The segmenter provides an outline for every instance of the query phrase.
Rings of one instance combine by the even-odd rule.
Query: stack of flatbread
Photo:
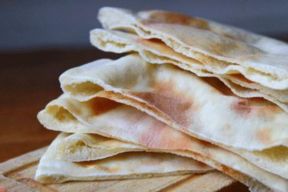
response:
[[[269,191],[288,192],[288,45],[282,42],[228,26],[201,19],[164,11],[146,11],[135,14],[123,9],[107,7],[100,9],[98,18],[104,29],[91,30],[90,37],[91,43],[100,50],[128,54],[116,60],[102,59],[68,70],[59,77],[63,95],[50,102],[38,115],[39,121],[48,129],[64,132],[58,136],[41,159],[35,178],[42,182],[60,182],[72,180],[90,180],[164,176],[192,174],[207,175],[213,173],[211,180],[225,178],[224,184],[233,182],[232,178],[242,183],[255,192]]]

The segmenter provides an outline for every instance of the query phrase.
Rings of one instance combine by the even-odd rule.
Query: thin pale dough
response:
[[[49,103],[44,110],[39,113],[38,117],[40,122],[49,129],[68,132],[91,133],[97,133],[106,136],[128,141],[146,146],[150,150],[159,147],[163,150],[168,150],[183,151],[195,148],[191,143],[191,138],[186,136],[186,135],[172,129],[139,111],[133,108],[113,101],[114,100],[119,101],[119,96],[116,94],[101,92],[95,98],[85,102],[80,102],[64,95]],[[236,149],[230,147],[226,147],[227,150],[238,154],[257,166],[267,171],[283,177],[288,178],[287,172],[288,150],[286,147],[276,147],[262,151],[254,152]],[[107,111],[103,110],[103,102],[106,106],[110,106]],[[120,148],[127,150],[127,147],[118,144]],[[67,139],[67,142],[73,142],[73,137]],[[87,137],[87,143],[91,136],[84,136]],[[113,118],[113,123],[108,120]],[[103,111],[97,111],[100,107]],[[70,151],[66,149],[61,151]],[[68,155],[64,155],[68,157],[73,154]],[[178,142],[171,142],[171,140],[176,141]],[[90,129],[85,126],[92,127]],[[103,99],[102,97],[107,98],[109,99]],[[82,154],[83,158],[86,155]],[[86,151],[84,147],[83,151]]]
[[[251,187],[260,185],[243,175],[234,171],[234,169],[246,174],[253,178],[258,180],[273,188],[274,183],[278,183],[276,188],[285,186],[286,181],[279,177],[262,170],[234,154],[215,146],[190,137],[167,126],[142,112],[131,107],[119,104],[108,100],[104,100],[100,97],[106,97],[113,100],[119,101],[119,96],[101,91],[95,99],[80,103],[64,95],[48,104],[46,108],[38,114],[39,121],[47,128],[58,131],[85,133],[92,133],[114,138],[125,141],[138,144],[154,150],[160,150],[164,152],[171,152],[180,155],[190,157],[205,163],[219,170],[223,171],[238,180]],[[174,142],[171,142],[172,137]]]
[[[134,32],[142,38],[147,39],[159,39],[175,51],[208,64],[214,63],[225,64],[229,66],[222,69],[223,74],[230,73],[240,73],[246,78],[269,88],[283,90],[288,88],[288,55],[285,51],[288,46],[284,43],[261,36],[257,36],[244,31],[245,37],[240,35],[239,31],[229,27],[212,23],[213,27],[209,26],[209,21],[205,21],[207,26],[205,28],[193,25],[193,22],[188,24],[185,22],[170,22],[169,12],[142,12],[141,14],[135,14],[123,9],[107,7],[100,9],[98,17],[104,28],[126,30],[130,32]],[[257,41],[250,40],[254,37],[258,37]],[[155,19],[155,13],[161,20]],[[273,48],[280,51],[272,51]],[[222,28],[224,30],[218,30]]]
[[[90,32],[90,42],[96,47],[104,51],[114,52],[116,53],[137,52],[146,61],[153,64],[167,64],[167,63],[175,65],[185,70],[192,72],[201,77],[215,77],[222,81],[225,85],[229,87],[233,93],[241,97],[249,98],[258,97],[264,98],[276,104],[288,113],[287,97],[288,91],[286,90],[276,90],[264,87],[259,84],[251,82],[242,77],[222,73],[220,68],[226,67],[222,64],[214,63],[209,65],[201,63],[194,59],[185,56],[174,51],[162,43],[141,39],[135,35],[117,31],[112,31],[100,29],[95,29]]]
[[[114,156],[121,153],[128,152],[142,151],[143,152],[152,150],[141,146],[117,140],[110,138],[103,137],[99,135],[93,134],[68,134],[62,133],[60,137],[62,141],[58,145],[54,152],[55,156],[53,157],[56,159],[60,159],[71,162],[80,161],[89,161],[102,159]],[[212,192],[217,191],[224,187],[228,186],[236,181],[231,178],[217,171],[211,171],[211,169],[204,165],[195,162],[191,159],[191,163],[195,163],[195,166],[199,165],[199,171],[202,167],[204,173],[191,174],[188,179],[186,178],[178,184],[178,183],[171,188],[164,190],[167,191],[191,191],[191,189],[195,189],[200,190],[203,192]],[[208,179],[210,182],[206,183]]]
[[[58,159],[70,162],[93,161],[107,158],[126,152],[149,151],[148,149],[141,146],[130,143],[120,141],[110,138],[105,137],[95,134],[76,134],[78,133],[72,134],[62,133],[57,140],[61,140],[61,142],[58,142],[57,147],[54,152],[54,159]]]
[[[173,82],[177,79],[181,79],[183,82],[192,82],[191,79],[192,78],[191,73],[189,76],[183,74],[187,74],[185,72],[180,70],[178,72],[177,69],[168,67],[169,66],[150,66],[150,68],[146,66],[147,68],[144,67],[144,70],[140,68],[144,66],[139,64],[139,63],[143,62],[143,61],[139,59],[139,61],[132,59],[129,65],[129,59],[124,62],[123,62],[125,59],[118,63],[120,67],[118,69],[117,65],[113,65],[112,63],[114,62],[108,64],[107,66],[110,66],[107,68],[117,71],[117,74],[112,73],[104,70],[101,70],[101,69],[104,65],[97,65],[98,67],[96,68],[98,69],[91,73],[93,73],[93,75],[92,76],[87,74],[83,75],[84,74],[80,75],[82,81],[86,82],[86,83],[81,85],[81,83],[81,82],[77,82],[80,84],[76,85],[77,83],[73,85],[73,79],[73,78],[66,82],[68,82],[72,84],[69,84],[74,86],[69,86],[67,87],[68,92],[72,92],[77,90],[78,88],[82,87],[81,90],[83,87],[82,85],[86,85],[84,87],[86,87],[86,91],[80,91],[80,95],[76,93],[77,96],[86,97],[86,98],[90,98],[89,94],[91,94],[91,92],[93,96],[93,90],[94,88],[94,92],[96,90],[94,93],[95,94],[97,94],[97,91],[98,91],[102,88],[98,86],[101,85],[101,84],[98,83],[94,84],[93,86],[93,83],[92,84],[87,83],[87,78],[93,78],[95,83],[95,81],[103,81],[105,82],[110,81],[106,84],[109,84],[112,88],[112,86],[117,88],[117,87],[122,89],[123,92],[120,94],[126,93],[126,97],[126,101],[130,102],[134,99],[134,103],[130,104],[131,105],[138,107],[140,108],[138,109],[145,110],[149,113],[150,111],[150,114],[153,113],[153,110],[145,108],[146,107],[141,106],[141,104],[133,98],[129,100],[129,96],[127,97],[127,93],[129,94],[129,92],[130,91],[136,88],[141,89],[144,91],[148,90],[151,91],[152,86],[150,89],[146,87],[146,89],[145,90],[145,86],[149,85],[150,87],[151,82],[156,83],[155,79],[157,80],[157,75],[154,74],[153,71],[158,71],[157,73],[165,76],[166,73],[166,77],[167,78],[171,77],[172,79],[170,79],[169,83],[170,83],[169,85],[172,91],[173,91],[173,87],[174,83],[178,85],[185,85],[182,83],[183,84]],[[201,83],[204,83],[203,85],[198,87],[197,85],[194,89],[195,90],[200,91],[202,92],[201,94],[206,95],[212,96],[211,95],[208,91],[207,95],[205,92],[203,94],[203,87],[205,84],[204,82]],[[167,93],[162,91],[164,90],[160,90],[161,92],[165,94],[166,93],[166,99],[165,97],[160,101],[167,101],[167,97],[169,98],[173,98],[173,93]],[[102,74],[102,78],[103,77],[108,74],[110,74],[107,78],[107,79],[104,78],[101,80],[101,78],[97,79],[96,77],[98,76],[97,73]],[[121,78],[120,77],[122,76],[121,74],[121,68],[123,71],[128,71],[129,73],[129,75],[125,75]],[[138,75],[140,76],[138,78],[137,75],[136,67],[132,67],[137,65],[137,69],[142,70]],[[78,76],[78,77],[75,78],[79,80],[79,74],[80,74],[79,71],[75,71],[77,75],[76,75],[73,77]],[[165,111],[168,115],[171,115],[171,117],[174,121],[175,117],[173,113],[173,115],[168,113]],[[177,105],[177,101],[179,102],[174,95],[174,99],[176,99],[176,102],[172,102],[168,104],[171,104],[176,103]],[[206,86],[210,88],[208,90],[212,93],[214,92],[211,92],[212,87],[209,87],[208,83]],[[265,103],[264,101],[264,106],[260,106],[261,109],[265,110]],[[145,75],[141,73],[146,70],[148,74],[146,75]],[[147,75],[151,75],[148,78],[146,82],[144,78],[144,77],[147,77]],[[92,72],[90,71],[93,71],[91,67],[89,67],[88,73]],[[141,84],[136,83],[138,82],[134,82],[132,81],[135,80],[141,82]],[[226,97],[222,99],[222,101],[227,101]],[[255,105],[251,107],[255,107],[257,110],[257,107],[259,106]],[[184,89],[187,90],[193,90],[193,88],[189,88],[191,89]],[[134,58],[137,56],[132,56],[130,58]],[[156,70],[160,68],[164,69],[162,70]],[[111,86],[111,83],[117,83]],[[182,110],[177,113],[181,114]],[[196,99],[192,98],[194,99],[189,99],[193,101]],[[228,115],[227,117],[226,115],[226,123],[227,121]],[[169,124],[170,123],[166,121],[165,123]],[[81,77],[86,78],[86,80],[82,79],[83,78]],[[157,117],[154,113],[154,117],[156,117],[157,119]],[[102,87],[104,85],[105,88],[105,85],[102,83]],[[129,89],[127,92],[127,86]],[[127,56],[126,59],[130,57],[128,56]],[[89,80],[90,82],[92,81],[93,82],[91,79]],[[78,85],[80,85],[82,86],[77,87]],[[135,73],[133,74],[136,70],[136,75]],[[167,73],[170,71],[172,73]],[[177,106],[175,106],[176,108],[174,109],[177,109]],[[156,78],[153,78],[153,76],[156,77]],[[185,92],[183,91],[178,91],[181,92]],[[94,73],[96,71],[98,72],[96,73]],[[173,80],[173,77],[174,78],[176,79]],[[144,90],[143,87],[140,86],[144,86]],[[168,110],[168,112],[170,111],[172,110]],[[257,114],[256,112],[256,116],[257,118]],[[207,119],[207,121],[211,121],[209,120]],[[120,58],[118,61],[121,60]],[[133,64],[133,65],[131,65],[132,62]],[[131,69],[133,69],[133,72],[132,71]],[[149,105],[146,106],[150,107]],[[261,119],[262,120],[258,122],[260,122],[263,120]],[[129,66],[128,68],[127,68],[126,67]],[[123,68],[126,68],[124,70]],[[87,94],[88,93],[88,95],[84,95]],[[125,98],[123,99],[124,101],[125,99]],[[231,114],[233,112],[232,110]],[[185,77],[184,79],[182,78]],[[171,95],[172,97],[169,96]],[[150,99],[152,98],[147,98]],[[250,102],[249,105],[251,104]],[[269,104],[268,106],[270,107]],[[210,117],[211,119],[211,114]],[[100,67],[98,66],[102,66]],[[83,69],[85,68],[81,68]],[[88,69],[87,67],[86,69]],[[167,68],[167,72],[166,70]],[[86,70],[82,70],[84,71]],[[125,78],[123,78],[124,77],[125,76]],[[159,76],[158,78],[160,78]],[[121,79],[121,81],[119,80]],[[162,80],[161,82],[163,82]],[[186,84],[188,83],[184,83]],[[115,91],[114,89],[113,91]],[[194,92],[196,91],[192,91]],[[262,104],[261,102],[260,104]],[[229,107],[228,109],[230,109]],[[224,109],[223,111],[225,111]],[[263,112],[262,110],[261,112]],[[158,113],[157,115],[159,115]],[[242,115],[241,113],[240,115]],[[187,78],[189,79],[186,79]],[[106,87],[107,89],[107,86]],[[88,89],[88,92],[87,91]],[[176,92],[177,94],[177,91]],[[186,92],[187,94],[187,91]],[[181,105],[181,102],[180,103]],[[159,120],[159,117],[158,118]],[[171,123],[170,124],[171,126]],[[172,124],[173,126],[173,123]]]
[[[167,65],[151,65],[145,62],[136,55],[129,55],[114,61],[105,59],[96,61],[82,66],[71,69],[65,72],[60,76],[60,80],[63,91],[68,94],[81,101],[89,100],[95,96],[99,91],[103,89],[121,94],[139,106],[139,109],[144,111],[174,128],[189,134],[195,136],[208,140],[212,142],[235,148],[241,148],[247,150],[261,150],[277,146],[287,146],[288,136],[288,114],[275,105],[263,100],[244,99],[231,95],[226,95],[202,79],[192,74]],[[147,109],[140,106],[145,105]]]
[[[174,155],[157,153],[139,152],[122,153],[111,157],[94,161],[79,162],[77,163],[70,162],[54,157],[57,156],[58,144],[62,142],[65,137],[65,134],[60,134],[52,143],[48,148],[44,155],[41,158],[36,172],[35,179],[40,182],[45,183],[58,183],[77,180],[102,180],[113,179],[136,178],[141,178],[157,176],[189,174],[194,173],[202,173],[210,169],[201,163],[195,161],[191,159]]]

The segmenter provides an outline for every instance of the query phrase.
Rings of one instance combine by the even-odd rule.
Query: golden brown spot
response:
[[[186,126],[189,122],[185,114],[192,106],[192,102],[188,102],[182,101],[179,99],[171,97],[167,95],[164,95],[160,93],[148,92],[140,92],[132,94],[144,100],[166,114],[172,119],[174,120],[181,125]]]
[[[149,18],[145,20],[143,20],[143,23],[148,23],[146,24],[153,23],[165,23],[174,24],[187,25],[195,27],[201,29],[209,29],[209,25],[208,22],[202,19],[189,16],[178,13],[173,12],[155,11],[156,12],[152,12],[149,14]]]
[[[266,128],[262,129],[257,130],[256,135],[256,139],[260,141],[262,143],[267,144],[271,143],[271,130]]]
[[[147,115],[147,119],[145,120],[146,122],[149,117],[151,121],[147,124],[150,125],[146,127],[145,131],[141,133],[141,135],[139,139],[140,144],[141,144],[147,147],[158,148],[173,150],[187,150],[190,146],[191,142],[191,138],[187,135],[184,134],[180,132],[153,118]]]
[[[239,44],[232,41],[222,41],[221,43],[219,42],[215,43],[217,42],[211,42],[209,45],[209,50],[214,53],[218,55],[225,56],[227,55],[225,54],[232,52],[236,50],[238,50],[242,47],[240,46],[239,45]]]
[[[261,51],[254,47],[248,46],[247,45],[240,42],[234,41],[233,39],[229,39],[224,37],[221,37],[219,36],[217,41],[211,41],[206,47],[208,52],[209,51],[217,55],[226,57],[230,57],[239,59],[243,61],[247,60],[249,58],[256,58],[260,56],[261,56]],[[221,60],[217,60],[223,64],[224,63],[222,62],[227,63],[227,62]]]
[[[112,100],[111,100],[104,98],[98,97],[94,99],[91,102],[91,109],[93,110],[93,114],[96,115],[102,114],[112,110],[120,106],[121,104],[116,102]]]

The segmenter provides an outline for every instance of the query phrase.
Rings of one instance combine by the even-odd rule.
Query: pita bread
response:
[[[39,121],[46,127],[53,130],[66,132],[91,133],[103,135],[108,137],[115,138],[125,141],[138,144],[153,150],[160,150],[164,152],[168,152],[192,158],[205,163],[219,170],[223,171],[238,180],[249,186],[259,186],[255,182],[243,175],[238,173],[237,170],[268,185],[273,185],[277,182],[277,187],[285,187],[287,181],[273,174],[266,172],[236,155],[211,144],[197,140],[173,129],[140,111],[128,106],[115,103],[106,99],[95,97],[97,98],[84,102],[78,102],[63,94],[62,96],[48,104],[45,109],[38,114]],[[117,100],[116,96],[113,98],[111,97],[112,93],[106,93],[102,91],[101,97],[109,96],[110,99]]]
[[[56,183],[75,180],[98,180],[132,178],[141,178],[157,176],[176,175],[206,172],[209,168],[201,163],[194,161],[191,159],[177,156],[169,154],[138,152],[122,153],[108,158],[100,159],[93,161],[75,162],[75,163],[62,160],[63,159],[56,158],[58,151],[58,144],[63,145],[63,139],[67,135],[63,134],[57,137],[48,148],[46,152],[42,157],[40,161],[36,172],[35,179],[40,182],[45,183]]]
[[[105,66],[105,64],[99,65],[99,63],[93,66],[97,66],[96,69],[93,70],[92,64],[88,65],[87,65],[79,70],[77,70],[71,73],[71,69],[70,72],[66,72],[66,75],[70,77],[65,80],[67,83],[68,81],[71,86],[67,86],[68,90],[67,88],[66,92],[71,94],[79,99],[81,97],[82,99],[86,97],[86,99],[88,98],[92,98],[93,96],[91,95],[96,95],[100,93],[98,92],[96,92],[102,89],[98,86],[101,85],[104,87],[105,87],[105,83],[103,85],[103,82],[108,82],[107,81],[114,83],[115,81],[116,85],[113,85],[114,89],[113,91],[119,92],[119,87],[121,87],[121,89],[122,93],[120,94],[124,95],[126,94],[125,98],[123,98],[121,102],[126,102],[126,104],[129,104],[137,107],[141,110],[143,110],[153,115],[153,112],[151,105],[146,105],[150,107],[145,109],[144,105],[137,101],[133,98],[132,99],[131,95],[129,100],[129,96],[127,93],[130,91],[133,92],[133,89],[137,89],[148,90],[151,91],[153,87],[152,86],[150,87],[148,88],[144,86],[151,85],[151,82],[155,83],[157,78],[159,79],[161,77],[154,77],[156,76],[152,70],[157,71],[158,74],[160,74],[166,78],[170,79],[169,82],[170,89],[171,87],[170,93],[165,93],[168,98],[173,98],[173,96],[171,93],[171,91],[173,91],[176,89],[172,86],[177,85],[184,85],[184,83],[178,82],[180,81],[173,82],[175,81],[170,78],[181,79],[182,82],[193,82],[192,79],[189,79],[192,77],[191,74],[187,75],[184,75],[186,72],[180,70],[179,69],[177,73],[175,68],[169,68],[171,67],[160,65],[162,66],[154,66],[146,67],[148,68],[143,67],[143,61],[142,60],[138,58],[140,60],[138,61],[134,59],[131,59],[129,65],[129,59],[127,60],[127,58],[135,58],[137,56],[126,56],[128,57],[124,57],[125,59],[120,62],[117,64],[121,65],[122,66],[118,68],[116,63],[116,65],[112,64],[114,63],[108,62],[110,64],[107,64],[108,68],[111,69],[112,69],[112,73],[111,71],[108,73],[109,70],[105,71],[102,67]],[[186,96],[190,89],[194,91],[193,93],[195,93],[195,91],[193,90],[201,90],[201,92],[199,94],[211,96],[213,92],[214,91],[210,91],[211,89],[211,87],[208,89],[211,93],[209,93],[203,92],[203,86],[206,84],[204,84],[198,87],[199,86],[193,88],[191,87],[185,89],[186,91]],[[78,89],[83,82],[85,82],[85,87],[87,84],[89,88],[86,87],[88,91],[83,91],[84,89],[81,88],[82,91],[78,91],[81,93],[77,94],[77,89]],[[164,69],[163,70],[159,70],[159,68],[164,68],[169,69],[171,73],[166,73]],[[170,123],[172,122],[163,121],[166,123],[172,125],[172,127],[175,126],[175,122]],[[141,71],[138,78],[134,73],[134,71],[138,72]],[[98,77],[98,73],[104,77],[103,79],[99,78],[96,77]],[[130,80],[135,80],[141,82],[141,84],[137,84],[137,82],[134,82]],[[106,88],[109,87],[108,89],[112,90],[111,87],[112,87],[110,83]],[[62,86],[64,89],[65,91],[65,82],[64,85],[62,80]],[[227,97],[223,98],[220,100],[227,101]],[[59,78],[63,80],[65,73]],[[143,71],[145,71],[148,73],[146,75],[142,74]],[[105,78],[104,76],[108,74],[110,74],[110,76]],[[93,90],[95,88],[96,85],[97,90],[95,93]],[[159,119],[160,118],[156,116],[160,114],[159,113],[156,115],[153,116]],[[120,77],[122,72],[122,74],[125,74],[121,79]],[[191,100],[195,101],[196,98],[197,100],[197,97],[194,98],[189,100]],[[184,90],[179,90],[179,94],[181,91],[183,94]],[[227,123],[227,120],[228,116],[226,115],[225,114],[226,119],[225,119]],[[176,118],[174,117],[170,114],[172,117],[169,118],[171,119]],[[146,77],[149,76],[148,79],[148,80],[143,78]],[[130,65],[132,62],[134,65],[135,66]],[[113,69],[117,73],[113,73]],[[128,76],[127,71],[129,71],[130,72]],[[266,106],[259,106],[263,109],[262,107],[266,108],[264,107]],[[128,90],[127,92],[127,87],[129,87],[129,91]],[[228,106],[227,110],[231,109]],[[163,78],[162,77],[161,82],[163,82]],[[208,120],[208,119],[205,121],[211,121],[210,119]],[[125,69],[122,68],[126,68],[126,73],[125,73]],[[89,82],[92,82],[90,86],[89,83]],[[84,73],[85,70],[88,73]],[[166,99],[167,101],[167,98],[164,98],[162,100]],[[124,59],[122,58],[117,61]],[[130,69],[135,69],[133,71]],[[89,75],[90,71],[92,73]],[[71,74],[68,75],[67,74],[68,73],[70,73]],[[78,81],[76,84],[75,82],[78,80]],[[188,84],[186,83],[185,83],[186,86]],[[124,87],[122,89],[121,85],[122,86]],[[181,113],[181,111],[177,112],[180,113]],[[122,82],[120,82],[120,78]],[[149,84],[148,81],[149,80],[150,80]],[[257,104],[256,106],[253,107],[257,107]],[[136,71],[136,70],[140,70],[138,71]],[[94,82],[98,82],[98,83],[96,83]],[[101,82],[100,85],[99,82]],[[95,83],[94,86],[93,83]],[[234,111],[230,112],[233,113],[233,112]],[[257,117],[257,116],[258,115],[254,116]],[[142,61],[142,64],[139,63],[141,63]],[[157,70],[155,69],[158,68]],[[122,69],[123,71],[120,70]],[[132,77],[127,77],[130,76]],[[185,77],[184,79],[182,78]],[[187,77],[188,79],[185,78]],[[119,79],[119,80],[115,80],[118,79]],[[177,89],[177,91],[176,94],[178,91]],[[178,127],[173,127],[176,128]],[[137,69],[136,67],[137,65]],[[172,71],[173,69],[173,73]],[[82,71],[82,75],[81,73]]]
[[[126,178],[138,177],[139,159],[148,159],[148,170],[143,168],[140,161],[140,176],[158,175],[162,167],[155,170],[151,158],[156,158],[158,164],[168,154],[162,155],[158,158],[150,152],[142,151],[153,151],[171,153],[196,159],[220,170],[247,185],[253,191],[271,191],[268,187],[275,191],[288,191],[287,180],[270,172],[277,173],[279,158],[281,163],[285,161],[280,152],[285,152],[287,144],[287,138],[280,135],[286,133],[283,113],[279,112],[279,108],[264,100],[244,99],[237,98],[234,94],[247,98],[260,96],[270,100],[285,110],[285,104],[287,84],[287,73],[285,65],[288,57],[285,44],[274,40],[211,22],[204,22],[200,19],[190,18],[182,22],[183,16],[159,11],[144,12],[134,15],[125,10],[110,8],[105,8],[100,11],[100,19],[103,25],[109,29],[124,30],[130,33],[135,33],[142,39],[158,39],[156,44],[163,45],[160,41],[164,42],[166,47],[171,49],[174,55],[178,52],[186,56],[182,56],[200,63],[200,69],[194,69],[203,76],[217,77],[232,90],[235,94],[228,93],[218,86],[219,82],[214,78],[201,79],[193,75],[189,80],[188,74],[169,65],[155,67],[144,62],[136,55],[131,55],[114,62],[107,59],[101,60],[96,68],[92,64],[69,71],[60,77],[61,85],[65,95],[56,100],[37,115],[41,122],[50,129],[80,133],[95,133],[133,143],[132,144],[101,137],[82,134],[62,142],[53,149],[53,143],[41,160],[39,170],[44,179],[58,181],[85,179]],[[247,144],[239,140],[245,136],[247,129],[237,131],[238,125],[230,125],[231,121],[241,122],[246,119],[243,124],[252,127],[252,139],[257,139]],[[126,120],[121,114],[126,114],[130,109],[139,112],[140,116]],[[107,117],[112,114],[119,120],[120,126],[111,125]],[[160,137],[141,130],[157,127],[161,126],[154,133],[161,133]],[[163,167],[164,174],[179,173],[173,165],[168,170]],[[211,64],[216,63],[212,71],[201,68],[201,64]],[[176,144],[167,144],[173,138],[177,141],[183,137],[189,138]],[[208,118],[204,116],[210,110],[221,113]],[[103,108],[92,102],[99,99],[111,101],[102,103]],[[121,162],[121,168],[116,168],[116,174],[112,174],[109,165],[115,172],[115,162]],[[235,138],[235,143],[229,138],[221,135],[221,125],[224,133]],[[227,115],[228,123],[224,125],[220,115]],[[133,138],[125,135],[123,130],[132,131]],[[166,58],[152,58],[162,64]],[[211,121],[216,124],[203,128],[208,124],[202,121]],[[270,117],[272,113],[267,111],[273,107],[276,116]],[[120,18],[110,18],[109,11]],[[124,64],[123,69],[114,64],[118,62]],[[124,104],[120,108],[114,106],[115,102]],[[180,168],[180,173],[186,173],[189,169]],[[276,164],[276,168],[269,169],[270,164]],[[129,166],[129,170],[121,170],[125,165]],[[268,124],[268,128],[261,128],[262,124]],[[206,140],[214,144],[204,142],[195,138]],[[217,134],[210,139],[212,132]],[[90,68],[96,70],[86,73]],[[272,155],[276,155],[275,159],[271,158]],[[178,63],[182,69],[187,70]],[[269,120],[275,125],[269,124]],[[130,129],[136,127],[136,131]],[[168,137],[170,133],[174,137]],[[226,110],[231,113],[222,112]],[[165,130],[163,133],[158,130]],[[275,64],[271,65],[274,60]]]
[[[90,42],[96,47],[104,51],[119,53],[133,52],[137,51],[145,61],[154,64],[167,64],[167,63],[175,65],[185,70],[192,72],[201,77],[216,77],[232,90],[234,94],[238,95],[238,96],[247,98],[260,97],[264,98],[276,104],[288,113],[287,99],[288,92],[281,90],[274,90],[249,81],[242,76],[233,74],[223,74],[222,69],[226,65],[214,63],[209,65],[201,63],[194,59],[185,56],[174,51],[165,45],[165,44],[149,40],[141,39],[135,35],[117,31],[112,31],[100,29],[95,29],[90,32]]]
[[[233,28],[225,27],[214,23],[210,29],[209,21],[201,20],[205,23],[206,27],[193,24],[194,17],[184,22],[179,18],[175,22],[171,21],[171,17],[169,12],[144,12],[137,14],[133,14],[126,10],[122,9],[105,7],[100,9],[98,17],[104,28],[113,29],[120,29],[135,33],[142,38],[147,39],[158,39],[162,41],[167,45],[177,52],[198,60],[202,63],[219,63],[229,65],[222,70],[224,74],[240,74],[252,82],[256,82],[263,86],[273,89],[284,90],[288,88],[288,72],[287,64],[288,56],[287,52],[288,46],[284,43],[257,35],[250,34],[246,32],[241,33]],[[255,37],[259,40],[250,40]],[[279,51],[271,51],[274,49]],[[162,19],[155,19],[158,17]],[[216,30],[223,28],[222,30]]]
[[[196,76],[168,65],[149,65],[136,55],[129,55],[114,61],[108,60],[99,60],[86,65],[68,70],[60,76],[61,85],[64,92],[80,101],[88,100],[96,96],[100,90],[104,89],[107,91],[118,93],[124,96],[123,102],[145,112],[170,126],[193,136],[211,141],[212,142],[235,148],[241,148],[247,150],[261,150],[277,146],[287,146],[288,124],[287,119],[288,115],[276,106],[263,100],[244,99],[223,93],[208,82]]]
[[[107,93],[103,92],[93,99],[85,102],[79,102],[65,95],[62,96],[48,104],[44,110],[39,113],[38,118],[41,123],[47,128],[58,131],[82,133],[94,133],[138,144],[145,146],[151,150],[154,148],[159,148],[163,151],[164,150],[169,151],[173,150],[178,151],[185,151],[197,148],[193,144],[193,139],[182,133],[174,130],[142,112],[131,107],[114,102],[114,101],[101,98],[102,97],[107,97],[108,99],[119,100],[111,93]],[[286,155],[288,151],[286,147],[277,147],[261,151],[253,152],[231,148],[226,149],[238,154],[257,166],[263,169],[286,178],[288,178],[286,165],[288,160]],[[74,121],[67,123],[69,122],[58,117],[69,116]],[[108,111],[103,110],[103,103],[107,106],[111,107]],[[178,142],[171,142],[171,139],[172,139]],[[91,138],[89,143],[93,143]],[[127,150],[127,146],[122,148]],[[98,111],[96,115],[94,111]],[[113,118],[113,122],[109,121]],[[74,126],[70,126],[73,122]],[[201,141],[199,145],[203,145]],[[102,111],[97,110],[102,108]],[[85,141],[88,142],[89,138]],[[83,153],[81,156],[85,156]]]

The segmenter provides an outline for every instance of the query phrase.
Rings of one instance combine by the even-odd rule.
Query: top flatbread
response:
[[[90,40],[93,45],[104,51],[119,53],[136,52],[146,61],[153,64],[172,64],[184,70],[192,72],[198,76],[203,77],[216,77],[226,85],[235,95],[246,98],[253,98],[257,97],[264,98],[276,104],[288,113],[288,90],[277,90],[265,87],[257,83],[249,81],[240,75],[230,74],[223,74],[223,68],[228,66],[227,65],[218,63],[202,63],[196,60],[183,55],[174,51],[169,47],[162,43],[153,40],[141,39],[136,35],[123,32],[99,29],[95,29],[90,32]],[[229,68],[233,70],[233,66]]]
[[[99,12],[99,20],[105,28],[126,30],[135,33],[142,38],[147,39],[159,39],[175,51],[208,64],[214,63],[229,64],[223,69],[223,73],[231,74],[232,73],[241,74],[250,81],[256,82],[268,88],[283,90],[288,88],[288,55],[286,51],[288,50],[287,45],[279,41],[246,32],[240,30],[204,20],[186,17],[179,15],[174,15],[168,12],[157,11],[147,12],[142,12],[138,14],[133,14],[126,10],[115,8],[102,8]]]

